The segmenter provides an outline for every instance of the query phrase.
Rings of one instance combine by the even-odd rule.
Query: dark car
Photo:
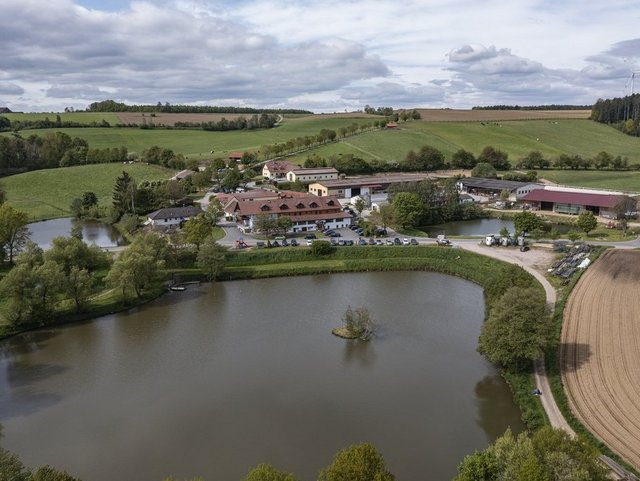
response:
[[[361,228],[359,228],[356,230],[355,231],[358,235],[362,235],[364,232],[365,231]]]
[[[366,246],[367,245],[367,241],[366,240],[361,238],[360,240],[359,238],[358,244],[362,246]]]
[[[315,239],[318,237],[315,234],[311,233],[310,233],[306,235],[305,236],[304,238],[308,240]]]
[[[331,245],[335,246],[338,245],[338,241],[334,238],[331,238],[330,241]]]
[[[413,245],[418,245],[418,241],[414,238],[411,238],[410,240],[410,244]]]
[[[260,241],[256,242],[256,247],[259,248],[263,248],[265,247],[265,243],[263,241]]]
[[[386,236],[387,234],[387,230],[384,228],[378,228],[377,230],[376,228],[375,234],[378,236]]]
[[[368,243],[370,245],[375,245],[376,243],[374,239],[373,238],[369,238]]]
[[[349,226],[350,229],[355,231],[355,230],[359,228],[360,227],[356,224],[353,224]]]
[[[278,241],[275,241],[271,243],[271,246],[274,247],[280,247],[280,245]]]
[[[338,232],[332,232],[329,236],[333,238],[334,237],[341,237],[341,234]]]
[[[285,239],[281,241],[281,245],[284,247],[290,246],[289,245],[289,244],[286,239]]]
[[[294,247],[299,245],[296,239],[292,239],[290,242],[290,245]]]
[[[520,247],[520,252],[526,252],[530,250],[530,248],[528,246],[524,245]]]
[[[397,237],[396,236],[393,240],[394,245],[402,245],[402,241]]]
[[[354,240],[345,240],[345,245],[349,246],[353,246],[354,244]]]

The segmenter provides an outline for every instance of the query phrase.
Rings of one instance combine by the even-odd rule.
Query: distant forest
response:
[[[549,105],[526,106],[512,105],[504,105],[482,106],[476,106],[472,107],[472,110],[588,110],[592,109],[592,105],[576,105],[554,104]]]
[[[630,135],[640,137],[640,93],[620,98],[606,99],[599,99],[592,108],[591,119],[598,122],[610,124],[624,133]]]
[[[299,109],[258,109],[246,107],[216,106],[173,105],[159,102],[154,105],[129,105],[111,100],[91,103],[85,111],[92,112],[142,112],[165,113],[224,113],[247,114],[273,113],[278,114],[313,114],[313,112]]]

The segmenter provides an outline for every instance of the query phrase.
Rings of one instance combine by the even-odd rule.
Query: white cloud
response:
[[[0,41],[2,52],[0,94],[9,107],[20,105],[33,110],[79,106],[108,97],[130,102],[215,103],[231,102],[238,105],[306,107],[332,111],[359,107],[367,103],[404,106],[467,107],[481,103],[591,103],[599,97],[621,96],[629,72],[640,70],[637,0],[611,0],[605,3],[594,0],[521,0],[517,2],[456,0],[316,0],[157,0],[135,1],[122,8],[124,0],[110,2],[108,11],[103,11],[99,0],[0,0],[0,17],[13,19],[4,23]]]

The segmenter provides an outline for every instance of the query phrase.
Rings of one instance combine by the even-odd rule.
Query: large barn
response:
[[[536,189],[525,195],[521,200],[542,211],[550,211],[565,214],[573,214],[577,215],[584,211],[591,211],[594,215],[612,218],[616,217],[615,210],[616,206],[626,198],[618,194],[611,194],[541,189]]]

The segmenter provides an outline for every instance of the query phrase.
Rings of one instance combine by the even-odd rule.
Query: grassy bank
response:
[[[98,198],[100,205],[107,206],[111,204],[114,183],[116,178],[124,171],[128,172],[138,183],[144,180],[152,181],[170,178],[174,172],[170,170],[157,166],[143,164],[100,164],[41,170],[10,176],[2,179],[2,183],[6,191],[7,197],[7,202],[20,211],[26,212],[31,220],[37,220],[70,216],[70,204],[75,197],[82,197],[83,192],[90,191],[94,192]]]
[[[563,185],[622,191],[636,192],[640,191],[640,171],[600,171],[594,170],[584,171],[562,170],[552,170],[548,171],[538,171],[539,177]],[[637,144],[636,149],[640,148]],[[635,161],[639,161],[636,157]]]
[[[561,375],[558,345],[560,345],[563,320],[565,306],[572,291],[586,270],[579,270],[569,284],[558,289],[558,299],[556,303],[553,317],[555,330],[554,334],[557,344],[545,354],[546,368],[552,393],[558,406],[564,417],[573,430],[592,444],[603,454],[611,458],[634,474],[640,477],[640,472],[623,460],[598,439],[576,418],[571,410],[564,388]],[[596,248],[590,257],[594,262],[607,248]]]

